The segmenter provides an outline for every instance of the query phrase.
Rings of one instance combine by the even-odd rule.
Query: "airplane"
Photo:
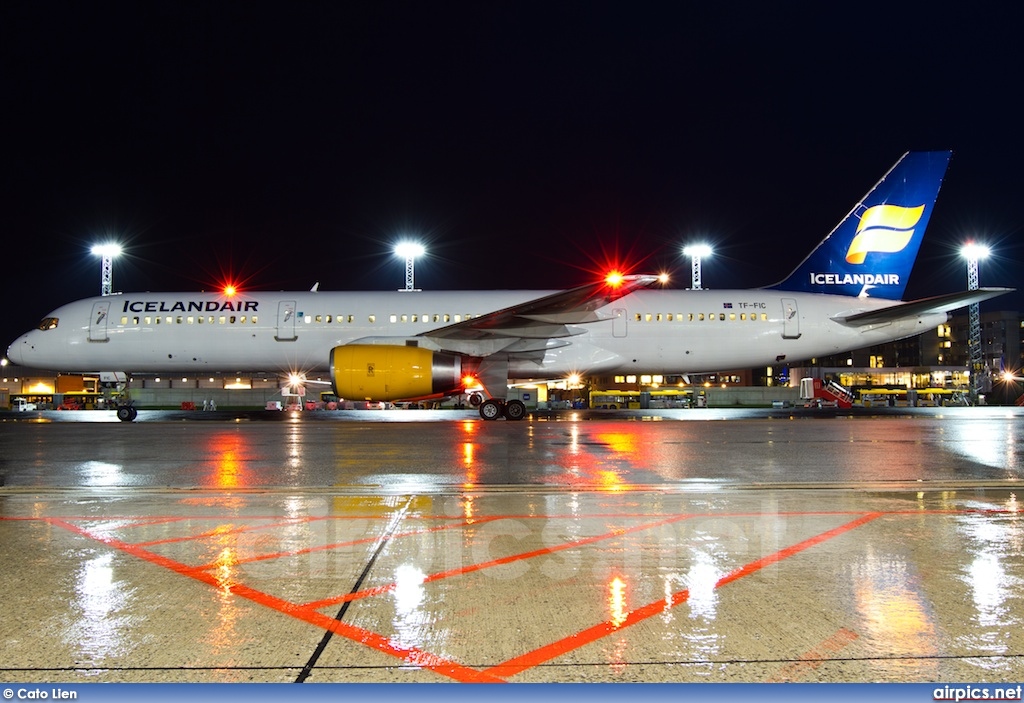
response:
[[[59,307],[10,346],[7,358],[22,366],[81,373],[114,370],[121,373],[298,372],[328,371],[336,395],[343,399],[384,401],[439,397],[461,392],[470,379],[486,391],[478,409],[483,420],[522,420],[528,413],[521,400],[505,400],[511,379],[550,380],[576,374],[696,374],[806,360],[913,336],[946,322],[950,311],[1006,293],[1010,288],[983,288],[910,301],[901,300],[952,153],[948,151],[906,152],[787,278],[764,288],[741,290],[686,290],[657,287],[658,275],[623,275],[561,291],[455,291],[327,292],[315,288],[308,292],[128,293],[88,298]],[[130,422],[138,413],[130,403],[117,408],[118,419]]]

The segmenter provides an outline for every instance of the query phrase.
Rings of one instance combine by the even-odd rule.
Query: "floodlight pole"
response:
[[[969,357],[970,379],[970,395],[972,406],[977,404],[982,388],[981,382],[983,363],[981,341],[980,305],[977,301],[969,305]],[[977,290],[979,286],[979,264],[977,256],[967,260],[968,290]]]
[[[399,256],[405,258],[405,289],[400,289],[400,292],[412,292],[416,291],[414,284],[414,260],[425,253],[424,247],[420,244],[413,242],[401,242],[395,248],[395,253]]]
[[[712,252],[710,246],[704,245],[690,245],[683,248],[683,254],[691,258],[691,272],[692,290],[702,290],[701,262],[702,257],[710,256]]]
[[[406,257],[405,272],[405,291],[415,291],[414,282],[414,265],[415,257],[411,256]]]
[[[109,296],[112,292],[112,260],[122,252],[120,245],[110,243],[110,244],[97,245],[92,247],[91,253],[101,257],[101,296]]]
[[[112,292],[112,261],[113,257],[109,255],[103,255],[101,258],[101,296],[109,296]]]
[[[970,403],[976,406],[983,388],[983,377],[984,367],[981,340],[980,305],[977,301],[968,305],[969,329],[968,335],[970,383]],[[979,287],[979,260],[989,254],[988,247],[970,242],[962,248],[961,253],[967,261],[967,282],[969,291],[976,291]]]

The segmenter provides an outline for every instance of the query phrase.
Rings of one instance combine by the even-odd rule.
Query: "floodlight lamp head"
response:
[[[989,256],[990,250],[988,246],[971,241],[966,243],[960,250],[961,256],[968,260],[978,260],[983,259]]]
[[[114,243],[107,243],[95,245],[91,248],[91,253],[94,255],[113,258],[120,255],[123,251],[121,245]]]
[[[712,255],[712,248],[706,244],[695,244],[693,245],[688,245],[683,248],[683,254],[687,256],[704,258]]]
[[[425,248],[423,245],[416,242],[401,242],[395,246],[394,251],[397,256],[408,259],[417,258],[425,254]]]

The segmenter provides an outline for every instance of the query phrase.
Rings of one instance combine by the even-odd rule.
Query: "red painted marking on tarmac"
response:
[[[395,657],[415,666],[426,669],[464,683],[504,683],[501,678],[445,659],[416,648],[394,646],[390,639],[377,633],[353,626],[325,615],[307,607],[295,604],[239,583],[224,584],[213,575],[114,538],[99,536],[64,520],[55,518],[44,518],[46,522],[127,553],[136,557],[206,584],[218,590],[227,590],[233,594],[351,640]]]
[[[233,563],[237,565],[279,558],[287,558],[300,555],[376,542],[381,538],[377,535],[360,539],[274,553],[269,553],[245,559],[239,559]],[[499,518],[476,518],[471,522],[467,521],[459,523],[403,532],[391,536],[390,541],[400,537],[416,536],[435,532],[468,527],[485,522],[490,522]],[[215,568],[220,565],[214,562],[194,568],[201,569],[208,569]]]
[[[137,543],[136,546],[153,546],[199,540],[264,529],[290,526],[325,519],[318,517],[300,518],[253,525],[235,525],[225,528],[221,526],[196,534]]]
[[[627,528],[620,528],[607,533],[553,546],[517,554],[430,575],[423,579],[422,583],[429,583],[443,579],[467,574],[473,572],[582,546],[624,535],[654,528],[688,519],[693,516],[685,514],[655,522]],[[317,601],[306,603],[305,606],[316,609],[390,592],[397,587],[396,582],[356,592]]]
[[[846,628],[840,628],[837,632],[807,652],[801,655],[798,660],[790,663],[782,668],[778,677],[769,680],[768,683],[791,682],[801,678],[817,669],[834,655],[860,637],[857,633]]]
[[[689,599],[689,590],[685,589],[669,596],[629,612],[618,625],[608,620],[557,641],[484,670],[497,676],[506,677],[515,675],[658,614],[669,608],[674,607]],[[855,520],[786,548],[735,570],[718,580],[715,585],[716,589],[794,555],[881,517],[883,513],[878,512],[865,515]]]

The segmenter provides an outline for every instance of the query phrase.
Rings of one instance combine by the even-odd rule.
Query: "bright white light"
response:
[[[977,260],[986,258],[990,253],[990,249],[986,245],[969,242],[961,248],[960,252],[963,257],[969,260]]]
[[[683,254],[687,256],[696,257],[706,257],[711,256],[713,251],[709,244],[696,244],[694,245],[688,245],[683,248]]]
[[[395,254],[406,259],[412,259],[420,257],[425,254],[425,247],[421,244],[416,242],[406,241],[397,244],[394,249]]]
[[[119,256],[123,251],[121,245],[114,243],[108,243],[104,244],[94,245],[91,249],[91,253],[98,256],[113,258]]]

